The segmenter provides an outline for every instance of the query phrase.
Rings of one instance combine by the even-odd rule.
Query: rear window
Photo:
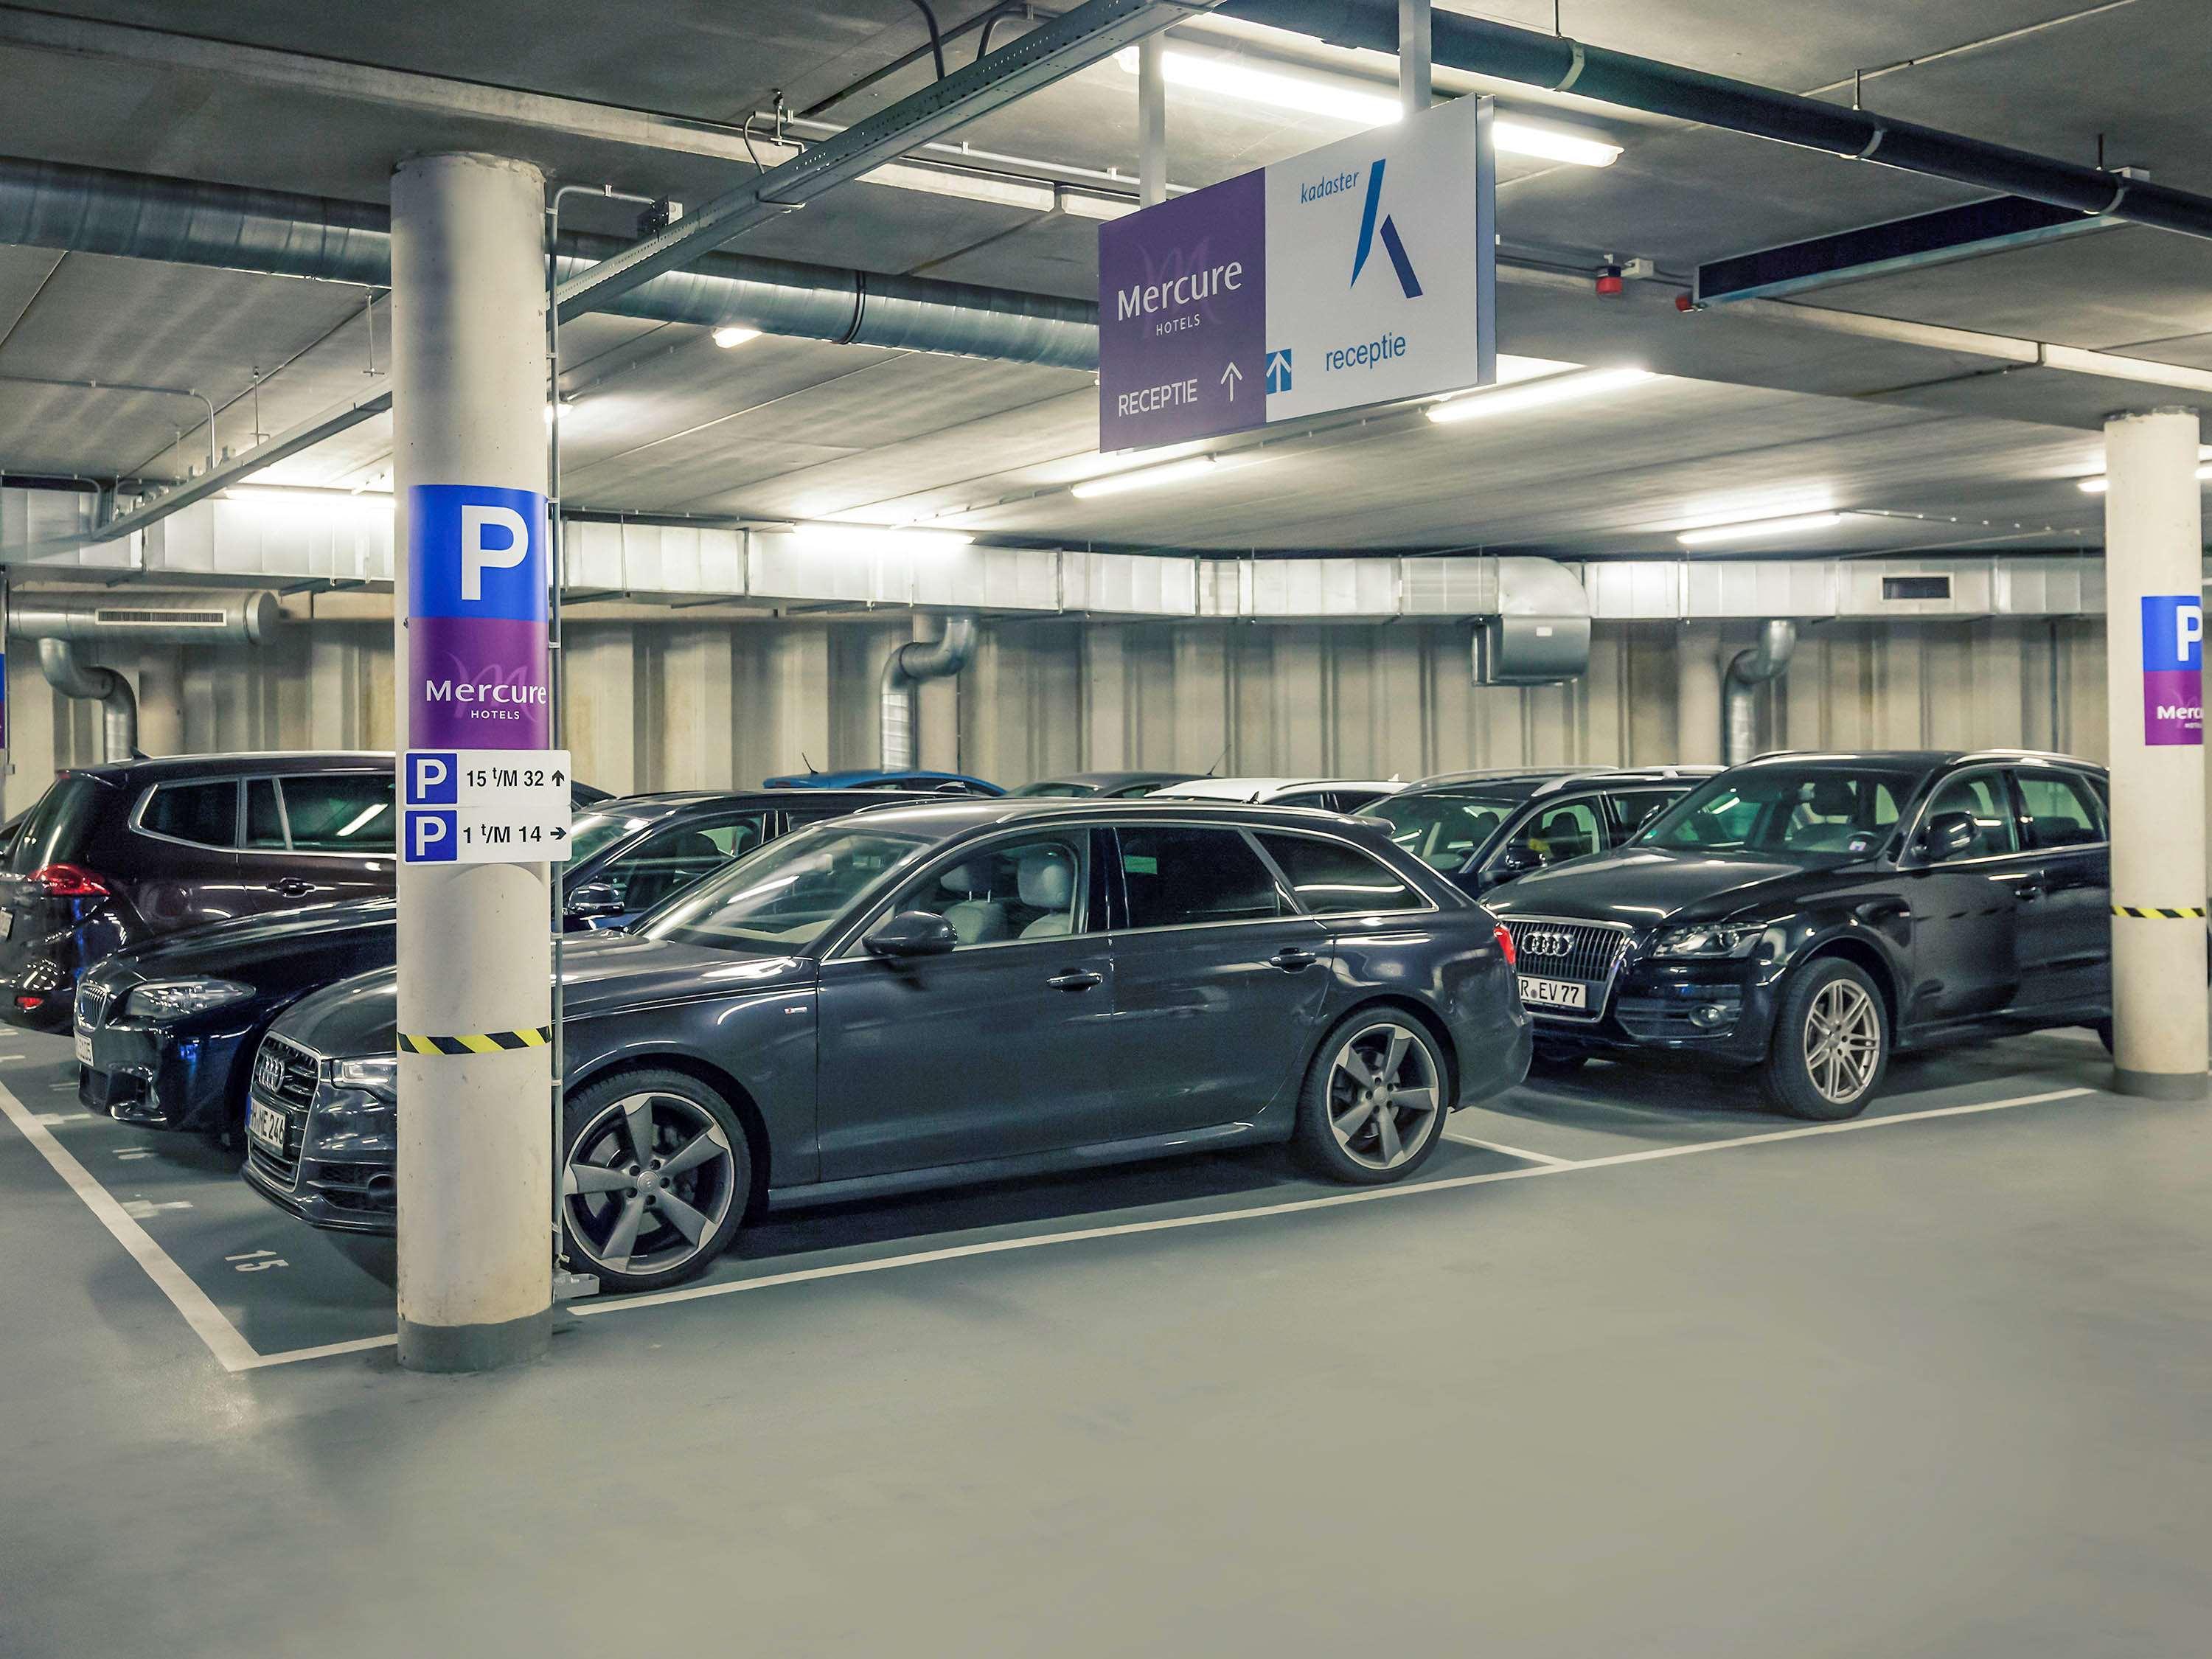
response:
[[[224,848],[234,847],[236,842],[239,787],[236,779],[218,781],[165,784],[155,787],[138,815],[138,827],[145,832],[203,846]]]
[[[15,874],[28,874],[53,863],[82,860],[103,810],[119,797],[111,787],[83,775],[71,774],[57,780],[31,810],[9,850],[6,868]]]
[[[293,850],[371,854],[389,854],[394,849],[394,776],[388,770],[363,774],[331,773],[286,776],[282,782],[284,806]]]
[[[1426,901],[1401,878],[1367,854],[1340,843],[1295,836],[1261,834],[1258,840],[1285,872],[1301,906],[1313,915],[1338,915],[1423,908]]]
[[[1130,927],[1134,929],[1190,926],[1275,917],[1285,912],[1275,877],[1239,831],[1225,829],[1176,828],[1151,829],[1124,826],[1118,832]]]

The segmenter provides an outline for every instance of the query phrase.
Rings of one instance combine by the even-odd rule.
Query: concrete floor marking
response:
[[[1539,1164],[1564,1165],[1571,1164],[1574,1160],[1521,1149],[1504,1144],[1455,1133],[1447,1128],[1443,1137],[1457,1144],[1489,1151]]]
[[[252,1367],[261,1358],[194,1281],[125,1210],[3,1084],[0,1085],[0,1109],[142,1268],[227,1370],[236,1371]]]

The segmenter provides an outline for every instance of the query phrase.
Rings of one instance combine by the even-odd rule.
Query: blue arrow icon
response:
[[[1271,394],[1289,392],[1292,385],[1292,350],[1286,348],[1268,353],[1265,372],[1265,390]]]

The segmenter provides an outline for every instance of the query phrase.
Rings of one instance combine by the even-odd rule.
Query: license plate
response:
[[[1524,1003],[1531,1006],[1586,1011],[1588,1007],[1588,987],[1582,982],[1523,975],[1519,977],[1520,994]]]
[[[251,1103],[247,1125],[248,1133],[252,1139],[278,1157],[283,1156],[286,1147],[288,1119],[283,1111],[257,1101]]]
[[[0,909],[0,939],[6,939],[11,935],[14,919],[12,910]]]
[[[88,1032],[80,1029],[74,1031],[74,1048],[76,1059],[82,1065],[90,1068],[95,1066],[92,1038]]]

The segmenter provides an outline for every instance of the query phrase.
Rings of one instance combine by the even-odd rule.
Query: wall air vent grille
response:
[[[219,610],[174,610],[117,607],[99,609],[94,614],[94,627],[152,625],[173,628],[222,629],[229,623],[225,613]]]

